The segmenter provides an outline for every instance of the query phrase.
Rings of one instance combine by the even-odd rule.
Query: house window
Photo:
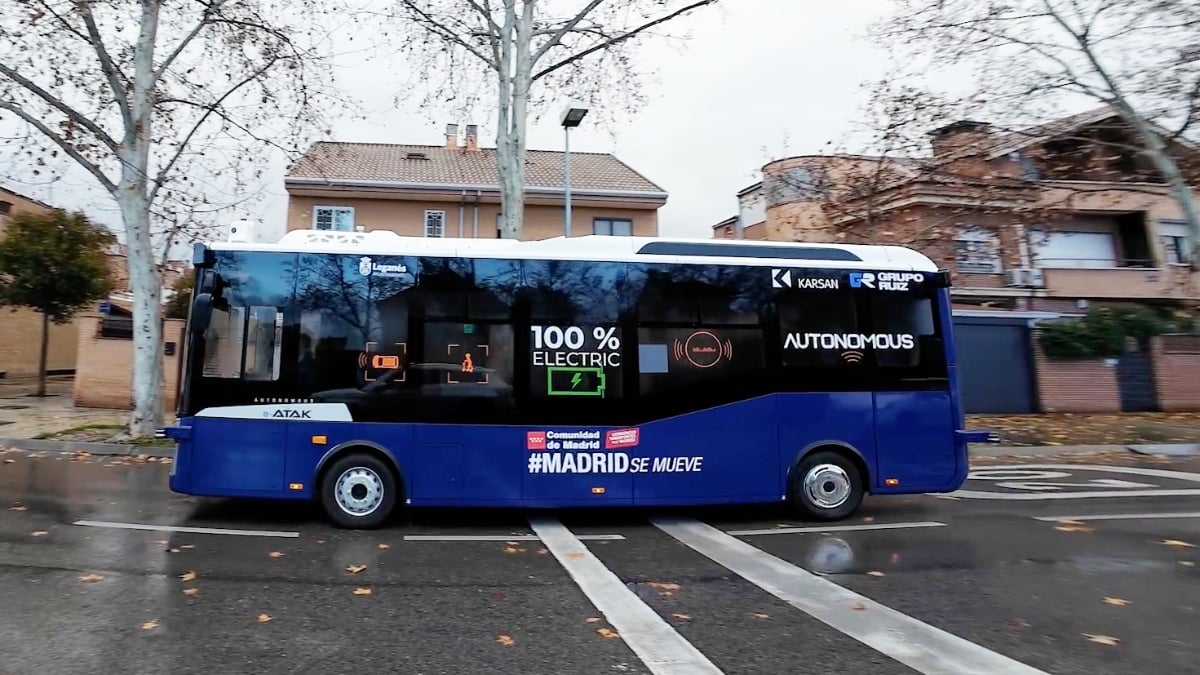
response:
[[[445,237],[445,223],[446,213],[444,210],[426,210],[424,213],[424,232],[426,237]]]
[[[627,236],[632,236],[632,221],[628,219],[597,218],[593,220],[593,234],[600,235]]]
[[[328,206],[314,206],[313,211],[313,228],[317,230],[354,231],[354,207]]]
[[[12,208],[12,203],[5,201],[0,201],[0,215],[7,215],[11,212]]]
[[[956,233],[954,242],[956,259],[956,270],[961,273],[996,274],[1002,272],[999,237],[995,231],[975,228],[966,228]]]
[[[1165,262],[1169,264],[1185,265],[1190,262],[1192,245],[1188,225],[1182,221],[1159,221],[1158,230],[1163,245]]]
[[[1114,268],[1118,266],[1115,242],[1112,233],[1096,232],[1066,231],[1036,232],[1032,233],[1036,262],[1039,267],[1052,268]]]

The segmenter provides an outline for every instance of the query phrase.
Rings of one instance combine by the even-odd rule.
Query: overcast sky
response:
[[[659,81],[644,109],[615,128],[599,128],[587,122],[572,133],[572,150],[612,153],[667,190],[670,199],[660,212],[660,233],[669,236],[711,236],[711,225],[736,213],[735,191],[757,180],[757,170],[773,157],[819,152],[827,142],[841,140],[859,115],[863,99],[860,83],[882,74],[886,65],[880,53],[857,36],[888,7],[886,0],[855,0],[851,4],[790,0],[726,0],[716,9],[703,10],[677,27],[690,29],[693,39],[682,47],[650,46],[643,53],[645,62],[653,64]],[[340,77],[351,94],[365,103],[368,122],[343,122],[334,127],[334,140],[441,145],[445,123],[480,124],[483,145],[494,146],[493,119],[452,119],[448,113],[436,124],[412,110],[392,106],[393,89],[386,69],[363,69],[348,61]],[[98,218],[119,228],[116,210],[103,204],[103,195],[79,175],[52,187],[12,183],[14,189],[68,208],[84,207]],[[246,215],[260,219],[269,232],[282,234],[286,207],[282,163],[271,180],[267,201],[251,214],[229,214],[229,220]],[[530,126],[529,149],[562,150],[563,136],[554,113]]]

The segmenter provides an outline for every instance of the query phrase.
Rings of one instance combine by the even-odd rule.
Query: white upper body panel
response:
[[[938,268],[928,257],[914,250],[898,246],[874,246],[750,240],[703,239],[593,235],[526,241],[508,239],[434,238],[401,236],[391,231],[349,232],[314,230],[294,230],[286,234],[276,243],[215,242],[209,245],[212,250],[344,254],[366,256],[435,256],[480,258],[579,260],[615,262],[878,270],[937,272]],[[751,257],[719,255],[719,249],[702,255],[667,255],[638,253],[639,249],[651,243],[747,248]],[[828,250],[833,255],[851,254],[859,260],[840,260],[779,257],[781,250]]]

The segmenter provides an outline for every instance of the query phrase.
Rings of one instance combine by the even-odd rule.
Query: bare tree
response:
[[[497,96],[497,170],[501,181],[503,238],[520,237],[524,204],[524,164],[527,122],[532,113],[552,98],[568,96],[587,101],[604,91],[607,106],[623,99],[626,106],[635,106],[641,99],[643,69],[633,62],[634,49],[643,40],[660,36],[655,29],[718,0],[395,0],[395,16],[418,37],[402,43],[402,51],[424,66],[421,70],[429,101],[461,100],[468,108],[483,97]],[[426,80],[432,71],[445,79]]]
[[[155,257],[156,221],[161,246],[180,237],[179,221],[188,213],[220,206],[213,201],[214,187],[237,193],[241,175],[259,176],[270,151],[295,152],[310,134],[322,128],[323,112],[336,109],[325,62],[327,51],[329,5],[321,0],[202,0],[186,3],[165,3],[158,0],[0,0],[0,120],[23,125],[29,132],[22,149],[36,168],[67,159],[91,176],[116,201],[123,223],[135,319],[132,436],[151,434],[163,415],[161,344],[161,280]]]
[[[1098,102],[1111,106],[1134,132],[1137,150],[1149,160],[1171,190],[1191,228],[1193,243],[1200,253],[1200,213],[1171,145],[1190,131],[1200,115],[1200,4],[1170,0],[896,0],[896,12],[873,27],[872,35],[896,52],[896,61],[906,63],[927,79],[960,67],[973,67],[979,90],[970,100],[999,114],[1046,117],[1046,111],[1073,100]]]

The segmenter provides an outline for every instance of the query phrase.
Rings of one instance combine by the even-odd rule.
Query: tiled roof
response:
[[[336,142],[318,142],[288,171],[287,179],[320,179],[344,181],[369,181],[445,185],[499,186],[495,148],[472,150],[434,146]],[[596,190],[665,193],[663,189],[635,171],[611,154],[571,152],[571,190],[576,191]],[[560,188],[562,184],[563,153],[556,151],[526,150],[526,188]]]

